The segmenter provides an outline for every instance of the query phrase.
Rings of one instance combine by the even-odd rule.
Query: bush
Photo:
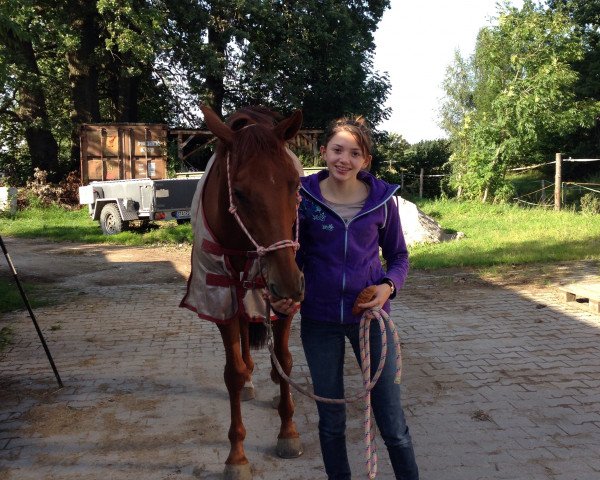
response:
[[[591,215],[596,214],[600,214],[600,195],[590,192],[585,194],[581,197],[580,202],[581,212],[585,214],[589,214]]]
[[[504,183],[496,189],[494,196],[494,203],[499,203],[503,204],[505,203],[509,203],[515,198],[516,194],[516,188],[512,184],[508,183]]]
[[[51,205],[56,205],[68,208],[79,208],[78,191],[80,184],[79,174],[75,171],[68,174],[67,177],[57,184],[49,183],[47,177],[48,175],[46,171],[35,168],[33,179],[28,180],[24,188],[19,189],[18,200],[18,208],[23,209],[29,207],[45,207]]]

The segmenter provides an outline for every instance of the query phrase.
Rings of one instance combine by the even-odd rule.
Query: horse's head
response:
[[[232,246],[246,245],[248,249],[254,249],[258,244],[259,250],[266,249],[263,259],[263,273],[269,290],[274,297],[302,300],[304,292],[304,279],[295,262],[296,227],[299,181],[299,174],[286,148],[286,141],[295,136],[302,122],[302,115],[300,111],[276,124],[273,115],[265,110],[250,108],[239,110],[231,116],[226,124],[211,110],[203,105],[202,109],[207,127],[221,142],[217,149],[217,157],[221,165],[221,177],[227,177],[226,187],[230,199],[225,209],[221,205],[222,214],[232,217],[227,208],[233,207],[243,227],[231,222],[227,222],[230,227],[234,225],[233,231],[221,233],[221,241]],[[277,248],[282,240],[285,246]]]

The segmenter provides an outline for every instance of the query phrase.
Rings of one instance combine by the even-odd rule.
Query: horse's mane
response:
[[[278,114],[264,107],[258,106],[242,107],[229,117],[226,123],[236,132],[236,140],[234,144],[234,148],[236,152],[243,152],[247,155],[249,152],[264,151],[272,152],[281,158],[283,146],[271,132],[272,129],[282,117]],[[220,155],[226,155],[226,148],[222,143],[216,152]],[[233,155],[239,159],[241,155]]]

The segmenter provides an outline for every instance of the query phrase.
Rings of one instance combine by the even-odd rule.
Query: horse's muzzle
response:
[[[271,295],[278,299],[289,298],[297,302],[302,301],[304,297],[305,285],[304,275],[300,272],[295,281],[285,282],[279,283],[271,281],[268,284],[268,288]]]

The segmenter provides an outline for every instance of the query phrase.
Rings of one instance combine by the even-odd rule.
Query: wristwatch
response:
[[[381,280],[380,284],[386,284],[390,286],[391,290],[391,295],[393,295],[395,291],[395,286],[393,282],[393,281],[388,278],[385,278]]]

